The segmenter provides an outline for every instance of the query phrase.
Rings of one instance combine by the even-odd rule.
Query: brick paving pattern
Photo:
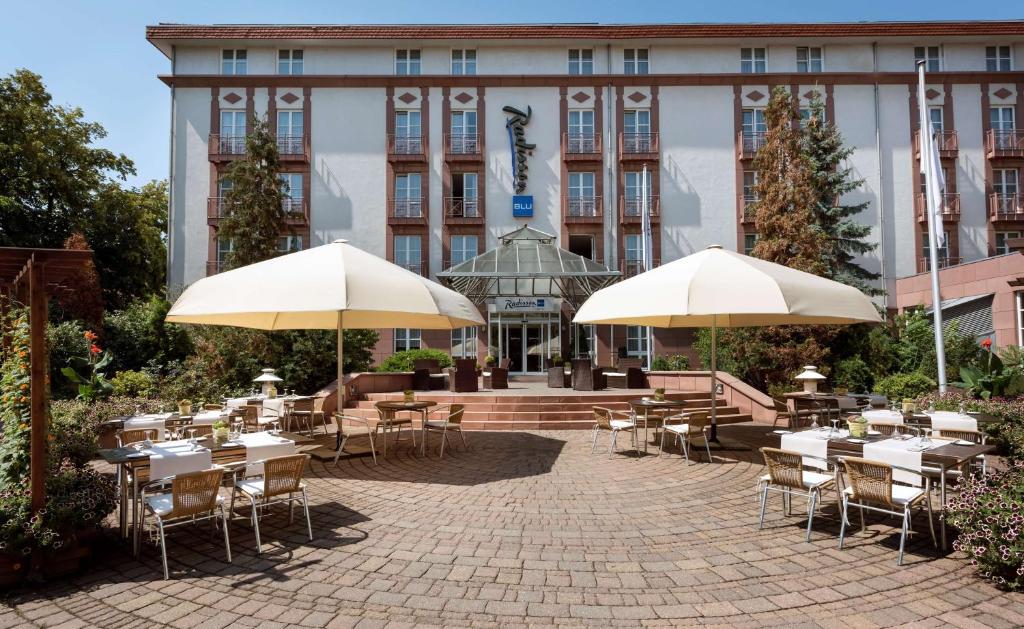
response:
[[[896,567],[897,530],[893,520],[870,520],[868,533],[855,532],[845,551],[838,551],[834,496],[829,496],[810,543],[804,542],[801,516],[783,517],[778,497],[770,505],[767,529],[758,532],[754,485],[763,468],[753,444],[766,430],[748,425],[723,428],[724,449],[715,451],[715,463],[685,463],[678,455],[638,460],[628,454],[590,454],[589,432],[470,433],[470,445],[438,460],[436,446],[425,460],[404,441],[377,467],[367,458],[344,459],[338,467],[313,460],[309,477],[315,542],[307,543],[301,522],[289,526],[284,512],[268,516],[263,529],[264,555],[256,556],[251,529],[240,521],[231,527],[235,563],[227,565],[210,527],[184,527],[169,535],[172,581],[161,581],[159,552],[149,544],[138,562],[113,542],[92,571],[73,579],[5,595],[0,627],[293,627],[635,625],[808,626],[838,627],[915,626],[1024,626],[1024,596],[1003,593],[975,578],[969,566],[955,555],[936,557],[921,519],[904,567]]]

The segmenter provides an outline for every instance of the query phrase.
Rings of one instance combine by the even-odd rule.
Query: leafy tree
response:
[[[265,120],[253,118],[251,132],[246,138],[246,157],[233,163],[225,174],[233,186],[225,193],[224,204],[230,211],[222,221],[219,237],[233,241],[233,250],[227,262],[231,268],[248,265],[278,255],[278,239],[284,230],[286,215],[282,205],[284,186],[279,174],[280,163],[276,139]]]
[[[843,196],[861,187],[864,179],[855,179],[850,168],[845,165],[853,149],[844,145],[843,137],[834,122],[825,120],[825,107],[817,91],[810,103],[810,116],[803,128],[801,147],[811,164],[811,184],[814,191],[815,202],[812,208],[816,225],[825,236],[827,241],[822,253],[827,277],[853,286],[868,294],[876,295],[884,292],[873,284],[881,275],[866,270],[854,261],[854,257],[874,251],[878,245],[866,241],[872,228],[852,220],[869,206],[868,202],[851,205],[840,205]]]
[[[186,329],[179,325],[166,323],[165,318],[171,304],[161,297],[153,296],[147,299],[136,300],[125,308],[107,313],[103,321],[103,340],[113,355],[112,372],[147,370],[156,373],[164,373],[167,365],[182,360],[194,349]]]

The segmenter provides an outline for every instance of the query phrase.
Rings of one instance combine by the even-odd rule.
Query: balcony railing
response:
[[[226,156],[237,156],[244,155],[246,151],[246,135],[242,134],[211,134],[209,137],[209,151],[210,155]]]
[[[642,261],[637,259],[626,259],[621,262],[621,271],[624,277],[632,277],[651,269],[646,269]],[[660,260],[654,258],[652,268],[660,267]]]
[[[744,132],[740,131],[738,143],[741,160],[753,159],[756,154],[764,145],[766,141],[766,132]]]
[[[305,198],[297,197],[289,197],[287,196],[282,198],[282,209],[285,213],[286,219],[289,223],[307,223],[309,218],[308,211],[308,204]]]
[[[477,198],[457,197],[446,197],[444,200],[446,218],[455,219],[480,219],[482,216]]]
[[[479,157],[480,151],[479,136],[476,134],[453,133],[445,135],[445,148],[446,154],[450,156]]]
[[[591,196],[571,196],[566,198],[566,213],[569,220],[577,222],[588,222],[595,219],[599,222],[602,216],[602,198]]]
[[[756,220],[756,205],[759,200],[759,198],[755,195],[746,194],[743,198],[743,204],[740,216],[741,216],[741,222],[745,224],[754,224]]]
[[[991,158],[1006,157],[1024,157],[1024,131],[1015,130],[989,130],[986,134],[986,150],[987,156]]]
[[[565,133],[563,136],[563,154],[568,158],[577,158],[596,159],[600,158],[601,148],[600,136],[594,133]]]
[[[620,204],[621,214],[623,221],[632,222],[639,222],[642,220],[643,202],[643,197],[639,195],[631,195],[629,196],[620,196]],[[656,195],[650,195],[648,198],[648,204],[649,214],[652,220],[656,220],[660,215],[660,197]]]
[[[1021,194],[994,193],[989,194],[989,203],[990,215],[992,220],[1024,220],[1024,198]]]
[[[624,133],[619,136],[620,157],[625,158],[657,159],[659,152],[659,133]]]
[[[226,269],[226,262],[217,260],[207,261],[206,270],[207,276],[215,275]]]
[[[935,136],[940,157],[947,158],[956,157],[958,152],[958,136],[955,130],[937,132]],[[920,129],[914,133],[914,146],[915,156],[920,159]]]
[[[960,264],[962,259],[958,257],[952,257],[939,255],[938,260],[938,268],[940,269]],[[930,259],[927,255],[918,259],[918,273],[923,273],[930,270]]]
[[[396,219],[400,219],[421,220],[425,218],[423,203],[421,198],[397,198],[392,200],[389,214],[389,218]]]
[[[277,135],[277,143],[278,151],[281,157],[286,158],[296,156],[303,156],[306,154],[304,137],[303,135]]]
[[[396,261],[395,264],[403,268],[419,275],[426,275],[426,265],[419,261]]]
[[[224,197],[208,197],[208,219],[219,219],[225,217],[229,212],[229,208]]]
[[[944,193],[943,198],[942,207],[940,208],[943,221],[954,221],[959,220],[960,214],[960,195],[957,193]],[[928,221],[926,197],[922,192],[914,195],[914,204],[917,217],[919,221],[924,222]]]
[[[419,135],[388,134],[388,154],[394,157],[412,159],[424,158],[425,154],[423,137]]]

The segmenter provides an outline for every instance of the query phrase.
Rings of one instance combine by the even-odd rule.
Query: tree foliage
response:
[[[222,222],[219,237],[232,241],[233,249],[227,261],[230,268],[237,268],[273,257],[278,254],[278,239],[285,229],[286,215],[282,205],[284,185],[280,178],[280,163],[276,139],[265,120],[253,118],[251,131],[246,140],[246,156],[231,165],[226,174],[232,185],[225,195],[224,204],[230,210]]]

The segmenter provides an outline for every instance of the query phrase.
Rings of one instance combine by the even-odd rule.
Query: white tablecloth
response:
[[[283,417],[285,406],[285,398],[274,398],[272,399],[266,399],[262,401],[262,411],[261,415],[265,417],[269,416],[278,418]]]
[[[162,442],[145,451],[150,453],[150,478],[154,480],[180,474],[210,469],[212,465],[212,452],[205,448],[194,450],[187,440]]]
[[[157,440],[161,441],[166,438],[165,422],[174,414],[171,413],[165,413],[161,414],[147,414],[128,418],[124,421],[123,430],[134,430],[151,429],[157,431]]]
[[[824,470],[828,469],[827,463],[810,457],[826,458],[828,445],[828,429],[823,430],[811,430],[782,435],[781,442],[781,449],[800,453],[805,456],[802,460],[804,466]]]
[[[246,433],[239,436],[238,440],[246,447],[246,476],[252,476],[263,475],[263,464],[258,462],[271,458],[296,454],[296,445],[294,441],[275,436],[266,432]]]
[[[919,471],[922,469],[922,454],[920,437],[905,440],[888,439],[863,445],[863,458]],[[919,474],[893,469],[893,480],[899,482],[919,487],[923,485],[923,478]],[[928,449],[944,445],[944,443],[931,441],[928,445]]]
[[[861,414],[869,423],[882,424],[893,424],[900,425],[904,424],[904,418],[901,412],[888,410],[869,410]]]
[[[973,417],[955,412],[943,411],[936,411],[928,414],[931,420],[931,427],[934,433],[940,430],[977,431],[978,429],[977,419]]]
[[[238,398],[230,398],[225,401],[225,405],[229,408],[240,409],[246,406],[249,402],[250,398],[246,397],[242,397]]]
[[[228,421],[230,411],[224,410],[226,411],[206,411],[196,414],[193,418],[193,425],[211,425],[221,420]]]

